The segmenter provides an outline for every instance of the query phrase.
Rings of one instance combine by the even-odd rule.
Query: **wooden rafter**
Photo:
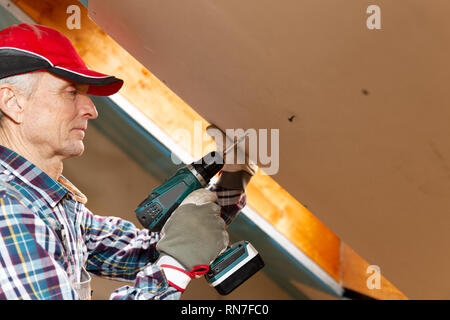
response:
[[[81,29],[69,30],[66,25],[67,16],[66,9],[74,1],[66,0],[12,0],[16,5],[38,23],[55,28],[67,36],[72,42],[84,60],[91,68],[123,79],[125,84],[121,91],[122,95],[174,140],[187,150],[194,150],[194,146],[184,145],[185,141],[177,141],[177,136],[173,134],[177,129],[182,128],[192,132],[194,120],[202,124],[203,131],[209,123],[204,119],[119,45],[89,19],[87,9],[80,5],[82,14]],[[369,289],[366,284],[368,263],[356,253],[301,204],[269,176],[258,173],[247,188],[248,204],[298,248],[308,256],[334,279],[344,287],[378,299],[406,299],[405,295],[392,285],[388,280],[381,276],[381,289]],[[176,117],[167,117],[167,115],[176,115]]]

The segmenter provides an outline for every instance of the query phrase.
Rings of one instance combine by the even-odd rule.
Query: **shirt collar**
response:
[[[61,175],[58,179],[58,182],[64,186],[73,196],[73,198],[77,201],[82,203],[85,204],[87,203],[87,198],[76,186],[71,183],[68,179]]]
[[[86,198],[83,194],[64,177],[60,176],[57,182],[35,165],[24,158],[15,152],[1,145],[0,146],[0,165],[9,171],[25,183],[37,191],[48,203],[52,208],[56,206],[61,199],[70,191],[76,195]]]

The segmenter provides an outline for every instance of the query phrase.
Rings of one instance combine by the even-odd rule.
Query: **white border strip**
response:
[[[344,290],[342,286],[322,268],[308,256],[304,252],[299,249],[288,239],[277,230],[266,220],[262,217],[253,209],[247,205],[240,212],[244,214],[264,232],[273,239],[295,259],[303,265],[318,278],[331,288],[337,295],[342,296]]]
[[[296,260],[323,282],[331,288],[338,296],[342,296],[344,290],[340,284],[303,252],[299,249],[289,240],[278,231],[255,211],[247,205],[240,211],[244,214],[254,223],[270,237],[274,240],[292,256]],[[196,160],[187,152],[183,149],[158,127],[145,115],[119,94],[115,94],[109,97],[109,98],[120,107],[139,124],[150,133],[186,164],[190,163]]]
[[[54,68],[62,70],[79,75],[83,77],[91,78],[96,79],[100,79],[111,78],[114,77],[109,75],[101,76],[92,76],[81,73],[65,68],[58,66],[54,66]],[[94,70],[89,70],[92,71]],[[96,72],[95,70],[94,72]]]
[[[127,100],[120,94],[117,93],[108,97],[119,106],[139,124],[170,150],[174,154],[184,163],[188,164],[194,162],[195,160],[187,151],[182,148],[170,137],[162,130],[151,121],[148,117],[135,107]]]

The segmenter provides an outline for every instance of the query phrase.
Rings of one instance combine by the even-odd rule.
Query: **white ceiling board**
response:
[[[450,111],[449,107],[450,65],[450,23],[448,19],[450,4],[447,0],[434,0],[432,5],[426,0],[371,1],[300,0],[199,0],[195,1],[119,0],[89,0],[90,15],[94,21],[207,120],[223,128],[280,128],[280,170],[273,178],[370,263],[379,265],[383,274],[408,296],[414,298],[450,298],[450,280],[446,274],[450,266],[450,255],[446,254],[450,236],[447,230],[450,223]],[[379,4],[382,15],[382,30],[368,30],[365,23],[366,9],[371,4]],[[294,114],[293,122],[287,121]]]

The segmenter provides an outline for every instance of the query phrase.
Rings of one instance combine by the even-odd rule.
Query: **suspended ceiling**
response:
[[[370,263],[379,265],[384,276],[411,298],[450,298],[450,282],[446,273],[450,266],[450,257],[447,253],[450,235],[447,231],[450,221],[450,151],[449,104],[450,52],[448,16],[450,2],[443,0],[435,0],[432,5],[426,0],[388,1],[284,0],[280,2],[264,0],[200,0],[196,1],[116,0],[89,0],[90,17],[101,27],[207,120],[223,128],[280,129],[280,167],[274,179]],[[381,6],[382,30],[366,29],[366,9],[371,3]]]

